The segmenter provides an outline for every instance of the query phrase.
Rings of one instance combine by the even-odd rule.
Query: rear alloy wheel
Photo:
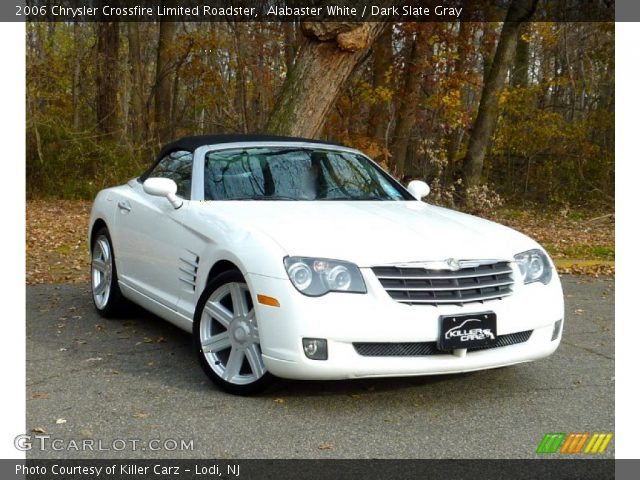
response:
[[[102,228],[96,234],[92,247],[91,270],[91,287],[94,304],[96,309],[101,316],[108,317],[113,316],[121,311],[124,304],[125,300],[120,291],[118,284],[113,250],[109,234],[106,228]]]
[[[194,323],[194,339],[200,363],[211,380],[227,392],[240,395],[248,395],[264,390],[274,378],[267,372],[262,356],[257,322],[250,291],[239,271],[229,271],[216,276],[205,289],[196,308]]]

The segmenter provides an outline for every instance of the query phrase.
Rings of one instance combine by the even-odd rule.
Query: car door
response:
[[[116,220],[116,251],[120,280],[140,293],[174,310],[177,304],[181,288],[179,255],[185,230],[184,224],[188,214],[191,192],[191,178],[193,166],[193,153],[185,151],[176,151],[168,154],[155,165],[152,170],[136,181],[129,184],[130,188],[118,201]],[[177,195],[184,200],[182,207],[175,209],[167,199],[147,194],[142,185],[143,180],[151,177],[161,177],[173,179],[178,186]]]

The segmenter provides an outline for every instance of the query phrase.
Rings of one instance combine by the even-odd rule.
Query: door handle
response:
[[[131,211],[131,207],[128,201],[119,201],[118,204],[118,208],[127,212],[129,212]]]

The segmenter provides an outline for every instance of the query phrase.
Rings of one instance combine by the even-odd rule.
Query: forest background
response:
[[[614,272],[614,23],[526,22],[527,14],[510,7],[506,22],[365,23],[233,22],[198,23],[182,22],[71,22],[27,23],[27,61],[27,282],[86,281],[87,263],[85,232],[90,201],[99,190],[138,176],[153,160],[162,144],[183,135],[258,132],[299,135],[330,140],[361,149],[404,182],[417,177],[428,182],[433,191],[426,201],[479,214],[514,226],[542,242],[562,270],[598,274]]]

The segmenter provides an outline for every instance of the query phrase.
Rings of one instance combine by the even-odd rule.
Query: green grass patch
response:
[[[574,259],[588,260],[615,261],[615,247],[610,245],[571,245],[565,246],[554,244],[545,244],[544,247],[552,257],[558,257]]]
[[[615,261],[599,260],[588,260],[580,259],[562,258],[560,259],[554,260],[554,263],[557,268],[569,268],[574,266],[581,267],[592,267],[604,265],[604,266],[615,267]]]
[[[56,248],[56,252],[62,255],[67,255],[71,253],[72,248],[71,246],[66,244],[62,244]]]
[[[582,211],[572,210],[567,213],[567,218],[571,220],[578,221],[588,220],[588,216],[586,212]]]

